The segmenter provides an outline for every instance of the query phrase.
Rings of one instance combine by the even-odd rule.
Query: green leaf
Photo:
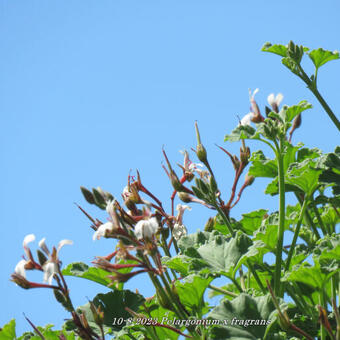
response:
[[[337,271],[339,271],[340,267],[340,234],[335,234],[331,236],[327,235],[322,239],[317,242],[317,245],[314,250],[314,254],[313,259],[320,264],[322,271],[326,273],[331,273]]]
[[[275,161],[270,159],[265,156],[261,150],[252,153],[250,160],[252,163],[249,170],[249,175],[251,175],[255,177],[258,177],[273,178],[277,176],[277,165]]]
[[[272,45],[272,44],[268,42],[264,44],[261,50],[265,52],[268,52],[273,53],[279,55],[283,57],[286,57],[287,55],[287,46],[279,44],[276,44]]]
[[[221,320],[228,324],[212,327],[209,331],[209,339],[231,339],[235,340],[248,339],[263,339],[267,325],[275,318],[275,308],[272,302],[271,296],[268,293],[266,296],[252,297],[246,294],[242,293],[238,297],[231,301],[225,299],[221,301],[219,305],[212,310],[208,315],[208,319]]]
[[[249,262],[253,264],[259,264],[263,263],[263,256],[270,251],[269,247],[262,241],[260,240],[256,240],[249,248],[247,253],[242,256],[237,264],[234,269],[234,275],[240,266],[244,264],[245,266]]]
[[[251,235],[260,227],[263,220],[268,211],[269,210],[261,209],[249,213],[243,214],[242,213],[242,218],[240,222],[242,225],[242,229],[249,235]]]
[[[96,295],[92,302],[98,308],[100,305],[100,310],[104,312],[104,329],[106,333],[112,333],[112,329],[118,331],[126,324],[126,320],[131,316],[125,309],[126,306],[135,311],[137,311],[139,307],[144,301],[144,297],[128,290],[120,291],[116,290],[108,293]],[[90,302],[77,308],[78,313],[84,313],[90,326],[99,334],[100,330],[96,324],[90,307]],[[75,326],[72,321],[67,323],[67,330],[73,330]],[[120,325],[118,325],[116,321],[121,318],[125,321]]]
[[[169,258],[171,257],[166,257],[166,256],[162,258],[162,263],[166,265],[167,267],[175,270],[179,273],[180,273],[182,277],[189,275],[189,273],[195,272],[199,272],[203,273],[204,272],[208,273],[209,271],[209,267],[207,263],[203,260],[197,258],[193,258],[185,255],[179,254],[179,255]]]
[[[39,326],[37,326],[37,328],[45,338],[47,340],[60,340],[60,336],[63,335],[66,340],[70,340],[81,339],[77,336],[76,336],[74,332],[68,332],[64,330],[52,330],[52,329],[54,325],[50,324],[47,325],[43,327]],[[23,335],[18,338],[18,340],[41,340],[40,336],[33,332],[25,332]]]
[[[214,278],[204,278],[199,275],[193,274],[188,276],[182,281],[176,281],[175,284],[176,289],[181,302],[184,306],[190,309],[194,312],[202,316],[202,313],[200,313],[204,305],[203,295],[206,289],[213,279]]]
[[[340,59],[339,58],[339,52],[337,51],[332,52],[332,51],[325,50],[321,48],[317,49],[315,49],[309,52],[309,56],[316,68],[317,69],[328,62],[332,60]]]
[[[294,266],[291,271],[285,273],[284,278],[283,276],[282,281],[300,282],[318,291],[322,291],[325,287],[329,279],[335,272],[328,274],[324,274],[320,267],[319,263],[316,262],[314,266],[306,262],[299,265]]]
[[[287,184],[295,186],[299,188],[308,195],[312,195],[319,185],[319,176],[322,171],[315,169],[315,163],[312,159],[307,159],[299,163],[292,163],[287,171],[286,180]]]
[[[90,267],[84,263],[80,262],[76,262],[69,264],[67,267],[62,270],[63,275],[68,276],[72,276],[86,279],[104,285],[106,288],[111,282],[111,281],[107,276],[111,274],[111,273],[100,268],[92,267]]]
[[[12,340],[16,339],[16,334],[15,330],[16,326],[16,323],[14,319],[12,319],[9,323],[5,324],[1,330],[0,331],[0,339],[3,340]]]
[[[241,140],[244,139],[257,139],[259,138],[259,134],[256,131],[252,126],[247,125],[243,126],[241,125],[237,127],[228,135],[226,135],[224,141],[236,142]]]
[[[313,107],[312,106],[308,101],[304,100],[295,105],[289,107],[285,106],[281,109],[279,114],[284,122],[290,122],[298,115],[304,111]]]
[[[248,248],[252,243],[251,239],[245,234],[240,231],[239,230],[233,238],[228,238],[216,231],[210,232],[201,232],[199,231],[195,233],[181,238],[178,245],[183,255],[204,261],[207,264],[206,269],[208,269],[210,274],[220,274],[231,278],[234,268],[241,256],[247,252]]]

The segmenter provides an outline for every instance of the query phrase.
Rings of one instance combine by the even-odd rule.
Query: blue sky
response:
[[[73,203],[79,203],[94,216],[105,219],[105,214],[84,202],[79,190],[79,186],[94,187],[99,186],[119,197],[130,169],[140,169],[144,185],[168,204],[171,189],[161,166],[163,144],[173,164],[182,163],[182,155],[177,151],[195,146],[194,121],[198,120],[203,140],[225,196],[229,194],[234,171],[225,155],[214,146],[217,142],[236,154],[240,145],[224,144],[222,138],[238,124],[237,115],[242,116],[249,111],[248,88],[261,88],[256,98],[261,108],[265,105],[268,93],[283,92],[285,104],[294,104],[307,98],[315,107],[304,115],[302,127],[294,134],[294,142],[302,141],[309,147],[317,146],[331,152],[338,141],[338,132],[300,80],[294,77],[281,65],[278,57],[259,51],[265,42],[287,43],[291,40],[312,48],[340,49],[340,22],[338,18],[340,7],[339,1],[327,1],[322,4],[318,1],[143,1],[32,1],[2,0],[0,4],[0,107],[2,175],[1,216],[1,249],[0,297],[2,306],[0,325],[17,318],[18,333],[31,329],[23,317],[23,311],[36,324],[52,323],[60,326],[68,315],[53,299],[49,291],[34,290],[24,291],[8,280],[23,252],[21,244],[25,235],[33,233],[40,239],[45,236],[49,246],[55,245],[62,239],[74,239],[74,245],[63,249],[61,256],[64,264],[80,260],[88,263],[97,255],[106,255],[113,247],[112,242],[104,240],[93,242],[89,223]],[[340,111],[338,82],[340,62],[333,62],[321,69],[319,80],[320,90],[336,113]],[[243,213],[260,208],[276,210],[277,201],[262,194],[265,181],[257,180],[232,214],[237,218]],[[104,289],[87,281],[68,279],[75,306],[82,304]],[[196,207],[185,216],[185,223],[191,232],[201,228],[212,212]],[[130,283],[127,288],[139,290],[149,296],[153,293],[145,276]],[[42,276],[29,273],[29,278],[41,282]],[[253,152],[260,146],[249,144]],[[306,69],[312,69],[306,61]],[[36,250],[37,242],[31,247]]]

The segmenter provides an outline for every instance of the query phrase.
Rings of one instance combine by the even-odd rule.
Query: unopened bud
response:
[[[95,204],[95,200],[93,195],[92,192],[91,192],[87,189],[85,187],[81,186],[80,189],[86,201],[91,204]]]
[[[204,231],[210,232],[213,231],[215,222],[214,218],[210,217],[206,223],[204,229]]]
[[[94,305],[92,301],[89,301],[91,312],[92,312],[93,318],[96,324],[100,326],[103,325],[104,317],[104,313],[101,311],[100,306],[100,305],[97,307]]]
[[[174,189],[174,190],[178,191],[182,191],[183,190],[183,186],[175,172],[172,169],[170,172],[170,180],[172,185]]]
[[[240,151],[240,157],[241,161],[244,166],[248,164],[250,156],[250,149],[249,147],[243,148],[241,146]]]
[[[33,288],[30,282],[23,277],[22,275],[14,273],[14,274],[11,275],[11,281],[15,283],[19,286],[25,289],[28,289]]]
[[[205,148],[201,142],[200,134],[199,131],[197,122],[195,122],[195,126],[196,132],[197,142],[196,153],[198,158],[201,162],[206,163],[207,161],[207,153]]]
[[[192,198],[191,197],[188,193],[184,192],[178,192],[177,194],[180,200],[185,203],[189,203],[192,202]]]
[[[301,114],[300,114],[296,116],[293,122],[292,130],[294,130],[300,127],[301,125],[302,119]]]
[[[250,176],[248,172],[245,177],[245,179],[244,186],[248,186],[252,185],[255,179],[255,177],[251,175]]]

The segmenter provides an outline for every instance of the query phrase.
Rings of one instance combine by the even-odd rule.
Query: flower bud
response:
[[[11,281],[15,283],[19,286],[25,289],[28,289],[33,288],[30,282],[23,277],[22,275],[14,273],[14,274],[11,275]]]
[[[255,177],[251,175],[250,176],[248,172],[245,177],[244,187],[245,185],[245,187],[248,186],[252,185],[253,181],[254,183]]]
[[[204,231],[210,232],[213,231],[215,222],[214,218],[210,217],[206,223],[204,227]]]
[[[240,159],[243,165],[244,166],[248,164],[250,156],[250,148],[248,147],[245,148],[241,147],[240,150]]]
[[[185,203],[189,203],[192,202],[192,198],[191,197],[188,193],[184,192],[178,192],[177,194],[180,200]]]
[[[205,148],[201,142],[200,135],[198,128],[198,126],[197,122],[195,122],[195,126],[196,132],[197,142],[196,153],[198,158],[201,162],[206,163],[207,161],[207,153]]]
[[[86,201],[91,204],[95,204],[95,200],[93,195],[91,191],[90,191],[86,188],[82,186],[81,185],[80,189]]]

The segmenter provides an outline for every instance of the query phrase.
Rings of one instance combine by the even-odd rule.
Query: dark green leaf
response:
[[[243,293],[233,300],[231,301],[226,299],[221,301],[219,305],[212,310],[208,315],[208,318],[215,320],[222,320],[222,325],[213,327],[209,331],[209,339],[232,339],[236,340],[247,339],[263,339],[267,325],[271,323],[275,318],[275,308],[272,302],[271,296],[268,293],[266,296],[252,297]],[[227,322],[227,325],[223,325],[223,322]],[[251,325],[251,320],[254,320]]]

